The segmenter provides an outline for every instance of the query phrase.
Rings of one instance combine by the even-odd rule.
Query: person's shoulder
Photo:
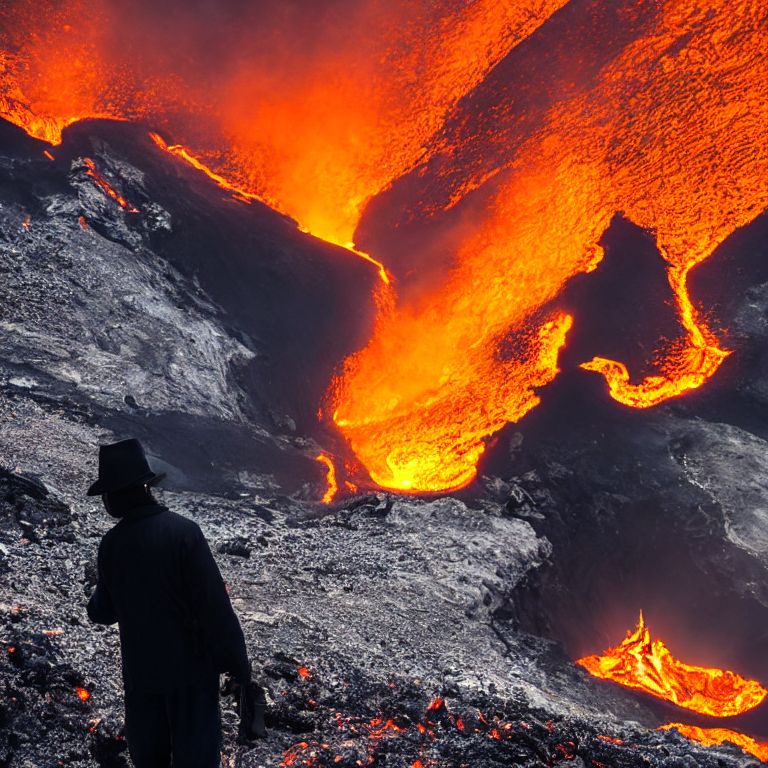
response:
[[[119,527],[119,523],[114,525],[105,532],[102,536],[100,543],[100,547],[106,546],[115,538],[120,535]]]
[[[110,545],[110,541],[114,538],[112,534],[113,529],[111,529],[102,536],[98,546],[98,551],[99,557],[104,557],[108,553]]]
[[[164,508],[163,514],[164,522],[180,532],[193,537],[203,535],[200,527],[195,521],[185,516]]]

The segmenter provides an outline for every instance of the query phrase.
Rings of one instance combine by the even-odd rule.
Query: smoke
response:
[[[425,157],[425,147],[460,99],[472,90],[518,41],[524,39],[567,0],[532,0],[510,5],[488,0],[424,2],[420,0],[363,0],[293,1],[277,3],[199,3],[129,4],[112,0],[16,0],[1,11],[2,49],[19,58],[4,90],[17,101],[15,121],[35,135],[56,141],[66,124],[88,116],[143,118],[190,148],[240,186],[246,187],[326,240],[349,244],[366,203],[375,195]]]

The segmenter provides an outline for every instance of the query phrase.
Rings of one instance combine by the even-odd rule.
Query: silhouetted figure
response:
[[[91,621],[103,624],[119,623],[125,699],[126,733],[129,751],[136,768],[196,768],[220,766],[221,730],[219,703],[219,672],[229,672],[241,685],[250,681],[250,669],[243,634],[210,549],[198,525],[158,504],[148,488],[162,477],[151,470],[139,441],[132,439],[99,447],[99,478],[88,491],[88,495],[101,495],[106,509],[120,521],[102,538],[98,553],[98,584],[86,608]]]

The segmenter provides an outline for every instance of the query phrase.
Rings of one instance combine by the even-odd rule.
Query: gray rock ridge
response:
[[[96,122],[73,127],[50,161],[40,144],[9,128],[0,171],[0,385],[9,398],[33,400],[65,417],[73,413],[119,437],[133,434],[143,439],[177,486],[219,492],[249,486],[248,477],[269,473],[291,493],[322,480],[323,473],[313,460],[317,445],[303,437],[295,440],[299,410],[308,412],[319,436],[316,408],[331,371],[357,331],[356,321],[343,324],[331,350],[315,342],[327,323],[281,325],[270,313],[278,302],[285,317],[305,302],[308,312],[321,311],[314,282],[360,281],[360,291],[339,291],[352,299],[342,301],[332,320],[357,312],[364,326],[370,270],[348,253],[341,262],[336,249],[298,232],[294,224],[259,203],[244,204],[232,200],[207,177],[160,150],[149,140],[145,127]],[[221,296],[223,288],[186,253],[189,221],[197,221],[198,247],[215,247],[219,215],[241,233],[250,272],[236,283],[252,288],[226,307],[216,302],[207,289]],[[292,367],[285,375],[299,383],[289,398],[276,375],[289,354]],[[218,254],[219,272],[238,269],[225,261],[233,255],[236,244],[229,239]],[[282,296],[280,287],[291,284],[306,257],[306,276]],[[328,357],[320,371],[314,363],[325,352]],[[352,260],[351,276],[339,276]],[[262,307],[259,298],[272,294],[269,304]],[[125,208],[112,195],[120,195]]]
[[[246,203],[182,161],[159,149],[150,139],[147,126],[86,120],[67,129],[59,160],[76,164],[83,155],[97,158],[100,167],[137,201],[139,215],[125,215],[113,204],[109,209],[110,217],[119,219],[117,225],[103,218],[97,222],[106,236],[128,241],[140,239],[143,245],[196,284],[220,309],[220,319],[228,333],[259,352],[250,364],[240,367],[240,381],[259,407],[254,417],[261,422],[271,416],[273,429],[291,420],[304,432],[317,428],[316,411],[334,370],[346,355],[366,342],[373,317],[372,289],[379,276],[374,268],[351,252],[302,233],[294,221],[255,200]]]

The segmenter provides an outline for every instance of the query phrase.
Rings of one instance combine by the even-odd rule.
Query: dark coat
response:
[[[154,504],[130,510],[102,539],[98,554],[98,584],[86,608],[92,621],[103,624],[119,623],[124,684],[127,691],[164,692],[181,686],[208,685],[221,672],[229,672],[239,679],[249,679],[250,671],[242,629],[232,608],[221,574],[197,523]]]

